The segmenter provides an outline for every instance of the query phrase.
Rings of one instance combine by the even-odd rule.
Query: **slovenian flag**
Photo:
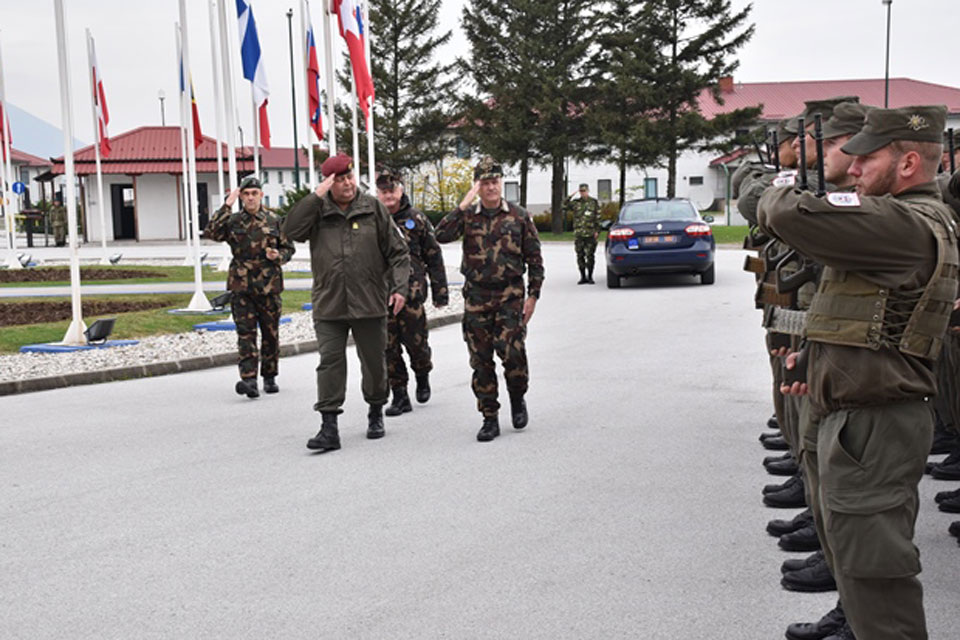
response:
[[[90,50],[92,66],[92,76],[93,98],[98,129],[97,133],[101,156],[105,158],[109,156],[111,151],[111,145],[107,131],[107,126],[109,122],[109,116],[101,74],[100,76],[96,58],[94,41],[92,37],[90,39]]]
[[[369,124],[369,111],[372,105],[374,97],[374,87],[367,63],[364,47],[364,42],[366,31],[362,21],[361,8],[355,0],[334,0],[334,9],[337,14],[340,34],[346,42],[349,52],[359,105],[364,114],[367,123]]]
[[[236,0],[238,19],[239,37],[241,45],[241,58],[243,69],[243,76],[252,83],[255,106],[258,108],[260,131],[260,142],[263,147],[270,148],[270,132],[267,114],[267,107],[269,92],[263,60],[251,4],[245,0]]]
[[[305,3],[307,31],[306,36],[306,59],[308,104],[310,120],[310,125],[319,140],[323,139],[322,115],[320,95],[320,79],[316,45],[309,9],[309,3]]]

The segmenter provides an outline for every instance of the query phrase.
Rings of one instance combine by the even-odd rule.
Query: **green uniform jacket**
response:
[[[410,254],[411,270],[408,302],[424,302],[427,297],[427,276],[429,276],[432,298],[435,305],[446,305],[449,301],[446,273],[441,249],[436,239],[433,226],[427,217],[417,209],[412,207],[407,196],[403,195],[397,212],[393,214],[394,221],[403,234],[408,244]]]
[[[247,293],[257,295],[278,294],[284,290],[282,265],[290,260],[295,251],[294,244],[282,233],[280,217],[262,208],[253,216],[243,209],[234,214],[227,205],[223,205],[208,222],[204,232],[205,238],[229,244],[233,257],[230,264],[227,287],[229,291]],[[265,252],[268,247],[279,251],[280,257],[276,260],[267,259]]]
[[[288,214],[283,226],[284,232],[295,241],[309,241],[311,253],[313,317],[318,320],[338,320],[386,317],[389,296],[397,292],[407,298],[410,263],[407,243],[386,209],[376,198],[359,193],[343,212],[327,193],[323,198],[310,194],[301,199]]]
[[[595,237],[600,231],[600,223],[599,202],[594,198],[588,196],[587,198],[580,198],[576,199],[568,198],[565,203],[565,210],[572,212],[574,235],[577,237]]]
[[[936,239],[927,221],[911,210],[911,203],[903,198],[924,198],[944,208],[937,185],[932,182],[897,195],[859,196],[859,205],[836,206],[827,199],[789,187],[772,187],[765,192],[759,203],[758,216],[761,229],[781,239],[805,255],[839,271],[855,272],[867,281],[888,289],[908,291],[923,288],[932,276],[937,262]],[[918,399],[935,394],[937,387],[932,361],[903,353],[886,345],[877,350],[811,341],[809,349],[808,380],[812,404],[820,415],[840,409],[875,406]]]

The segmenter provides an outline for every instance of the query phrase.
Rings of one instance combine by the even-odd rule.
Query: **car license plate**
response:
[[[661,235],[659,236],[644,236],[642,239],[644,245],[667,244],[676,242],[676,236],[672,235]]]
[[[628,245],[627,245],[629,249],[635,249],[639,247],[639,243],[637,239],[633,238],[628,240]]]

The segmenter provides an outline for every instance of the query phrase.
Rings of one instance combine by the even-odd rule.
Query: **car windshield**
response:
[[[695,219],[697,214],[689,202],[684,200],[644,200],[626,203],[620,214],[619,219],[620,223],[629,223],[668,220],[684,220]]]

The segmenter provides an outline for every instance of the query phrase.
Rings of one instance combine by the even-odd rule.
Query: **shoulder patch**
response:
[[[411,230],[415,228],[415,223],[413,219],[412,218],[408,218],[404,224],[404,225],[407,229]]]
[[[794,186],[796,183],[796,177],[792,175],[781,175],[772,180],[772,186],[779,187],[790,186]]]
[[[857,193],[853,192],[832,192],[826,195],[826,199],[829,204],[839,207],[858,207],[862,204]]]

